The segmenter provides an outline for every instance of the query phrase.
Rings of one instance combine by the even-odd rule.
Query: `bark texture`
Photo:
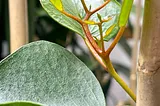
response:
[[[144,17],[142,35],[140,49],[140,53],[138,63],[138,80],[137,82],[138,86],[137,91],[137,106],[159,106],[160,104],[160,1],[158,0],[145,0],[145,4]]]

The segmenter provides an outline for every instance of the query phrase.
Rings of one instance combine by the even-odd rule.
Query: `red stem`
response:
[[[89,28],[87,24],[83,24],[82,26],[86,36],[88,40],[92,46],[98,54],[101,54],[102,52],[101,48],[98,46],[91,34],[89,30]]]

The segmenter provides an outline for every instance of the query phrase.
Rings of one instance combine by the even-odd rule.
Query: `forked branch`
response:
[[[122,87],[130,96],[134,101],[136,101],[136,97],[135,95],[130,89],[127,85],[120,77],[116,72],[109,58],[109,56],[111,52],[116,45],[120,39],[125,29],[125,26],[122,26],[119,31],[109,48],[105,51],[103,35],[102,28],[102,23],[106,21],[105,20],[101,20],[100,18],[100,22],[94,24],[98,25],[100,33],[100,41],[101,45],[99,46],[93,37],[89,29],[89,27],[87,23],[84,22],[87,21],[88,21],[91,15],[92,15],[107,5],[110,1],[111,0],[108,0],[105,2],[100,6],[94,10],[92,11],[88,10],[87,6],[86,5],[84,0],[81,0],[83,6],[86,13],[86,15],[84,19],[82,20],[64,11],[62,11],[62,13],[71,18],[75,20],[79,23],[80,23],[86,36],[87,37],[83,39],[93,55],[96,59],[105,69],[107,71],[111,74],[114,78]]]

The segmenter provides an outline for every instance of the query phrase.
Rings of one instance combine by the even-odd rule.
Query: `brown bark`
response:
[[[160,82],[159,84],[160,78],[160,1],[158,0],[145,0],[145,4],[144,17],[142,35],[140,49],[140,53],[138,63],[138,79],[137,84],[138,82],[137,95],[137,106],[159,106],[160,102]]]
[[[10,26],[10,51],[13,52],[21,46],[27,43],[28,41],[28,21],[27,6],[27,0],[9,0],[9,4]]]

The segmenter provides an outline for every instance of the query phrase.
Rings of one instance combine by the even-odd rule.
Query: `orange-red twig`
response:
[[[89,28],[87,24],[83,24],[82,26],[85,34],[88,40],[92,46],[98,54],[101,54],[102,52],[101,48],[99,47],[91,34]]]
[[[86,5],[84,0],[81,0],[81,2],[86,13],[90,12],[89,11]]]
[[[100,6],[94,10],[92,11],[87,12],[85,17],[84,20],[88,20],[90,17],[92,15],[107,5],[110,1],[111,0],[108,0],[106,1]]]
[[[125,26],[121,27],[118,33],[110,46],[105,53],[106,56],[110,56],[109,55],[118,42],[120,39],[125,29]]]
[[[69,17],[73,19],[82,25],[84,22],[80,19],[75,16],[72,15],[64,11],[61,11],[62,13]]]

